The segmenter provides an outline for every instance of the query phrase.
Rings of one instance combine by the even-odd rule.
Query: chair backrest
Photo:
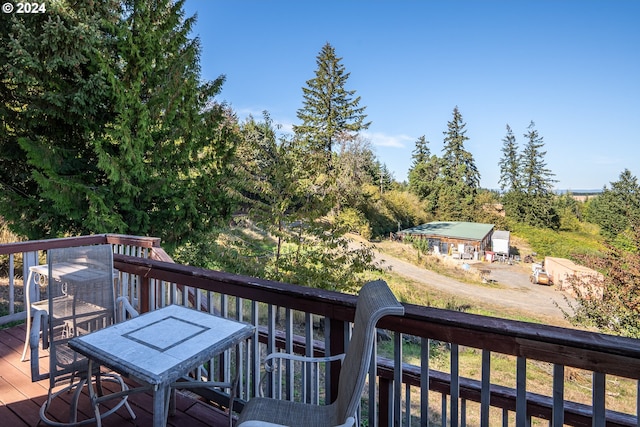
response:
[[[338,419],[343,422],[349,417],[354,415],[360,402],[370,364],[376,333],[376,325],[379,319],[388,315],[394,315],[403,316],[404,308],[397,300],[384,281],[379,280],[366,283],[359,292],[352,334],[340,372],[337,398],[335,402]]]
[[[50,291],[48,301],[48,320],[50,351],[50,366],[49,377],[52,385],[61,380],[80,371],[86,370],[86,360],[68,347],[67,343],[70,338],[106,327],[115,322],[115,294],[113,268],[113,251],[110,244],[54,249],[48,250],[48,287],[52,290],[57,287],[61,290],[54,292]]]

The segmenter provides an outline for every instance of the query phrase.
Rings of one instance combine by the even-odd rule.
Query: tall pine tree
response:
[[[629,231],[633,224],[640,224],[640,185],[636,177],[626,168],[620,175],[618,181],[612,182],[610,188],[605,187],[602,193],[595,198],[588,204],[587,215],[588,219],[600,226],[600,233],[608,240],[617,244],[624,243],[626,246],[625,238],[625,234],[629,235]]]
[[[64,2],[47,3],[47,14],[23,15],[19,14],[5,15],[0,21],[0,115],[2,122],[0,133],[0,181],[2,185],[0,196],[0,213],[15,232],[32,239],[70,234],[106,231],[111,223],[111,206],[103,203],[102,198],[109,191],[103,186],[108,179],[98,165],[98,159],[93,146],[94,140],[115,116],[108,73],[103,66],[115,55],[113,25],[120,19],[116,1],[77,3],[73,7]],[[108,231],[124,231],[118,227]]]
[[[409,186],[409,190],[423,200],[427,200],[429,212],[433,215],[436,207],[440,174],[440,161],[436,155],[432,155],[428,146],[429,142],[426,140],[425,136],[421,136],[415,143],[415,147],[412,156],[413,161],[408,173]]]
[[[518,198],[519,216],[522,221],[534,226],[556,229],[560,227],[560,219],[553,206],[553,191],[554,175],[547,165],[544,159],[546,152],[542,150],[544,146],[543,138],[535,128],[535,124],[532,120],[525,135],[526,141],[521,158],[521,170],[522,184],[521,197]]]
[[[32,19],[13,18],[10,27],[2,27],[2,39],[16,41],[3,51],[12,64],[3,75],[3,91],[8,90],[13,101],[2,106],[10,112],[4,126],[2,159],[6,162],[5,149],[11,143],[27,161],[26,175],[6,176],[1,213],[7,216],[14,228],[31,238],[98,232],[152,234],[173,242],[194,237],[210,226],[211,219],[229,214],[229,202],[219,183],[236,138],[235,119],[213,100],[223,84],[223,77],[211,82],[199,81],[199,40],[188,37],[195,18],[183,19],[183,1],[159,0],[125,0],[88,3],[71,7],[62,2],[53,2],[45,15]]]
[[[123,2],[123,19],[119,27],[118,48],[120,66],[114,69],[111,81],[118,115],[96,146],[100,167],[104,169],[111,182],[108,199],[130,232],[158,235],[173,242],[180,242],[186,235],[195,236],[208,228],[212,219],[230,215],[230,206],[219,182],[231,156],[237,133],[234,118],[220,105],[212,101],[222,88],[224,76],[208,83],[200,81],[199,40],[189,36],[196,17],[184,18],[183,1],[159,0],[128,0]]]
[[[369,127],[370,122],[365,122],[366,116],[364,112],[366,107],[359,106],[361,98],[355,96],[355,90],[347,90],[346,85],[350,74],[345,69],[341,62],[342,58],[337,57],[334,47],[327,43],[323,47],[316,59],[317,67],[314,78],[308,80],[303,88],[303,107],[296,112],[301,124],[292,126],[296,137],[307,144],[313,153],[324,155],[325,171],[330,171],[332,167],[332,158],[334,146],[338,138],[350,138]]]
[[[480,175],[472,155],[463,145],[469,139],[466,135],[466,126],[457,106],[453,109],[453,119],[447,123],[447,131],[443,132],[445,136],[444,140],[443,155],[441,159],[442,190],[439,195],[438,208],[438,215],[443,218],[451,220],[460,220],[464,221],[473,219],[473,204],[480,182]]]
[[[545,159],[546,151],[542,151],[544,145],[543,138],[535,128],[535,123],[531,121],[527,131],[524,135],[526,140],[522,155],[521,166],[522,170],[521,172],[523,183],[523,191],[529,196],[545,196],[552,192],[554,180],[552,171],[548,169]]]
[[[503,141],[502,151],[503,155],[499,162],[500,172],[500,180],[499,178],[500,189],[507,192],[514,191],[518,191],[520,187],[520,157],[518,151],[518,146],[514,135],[508,123],[506,126],[507,133]]]

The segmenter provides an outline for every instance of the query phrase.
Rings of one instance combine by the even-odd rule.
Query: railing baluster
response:
[[[275,333],[276,329],[276,315],[274,307],[271,303],[268,306],[268,320],[267,318],[268,325],[267,354],[269,354],[276,351]],[[274,377],[273,373],[268,376],[267,386],[268,388],[268,397],[272,397],[275,396],[276,386]]]
[[[253,366],[253,368],[247,371],[252,373],[251,386],[248,390],[251,390],[251,396],[258,396],[259,394],[261,367],[259,332],[259,305],[257,301],[251,301],[251,322],[255,329],[253,337],[251,341],[251,360],[250,362]]]
[[[462,427],[466,427],[466,399],[462,399],[460,405],[460,426]]]
[[[377,388],[376,383],[380,384],[380,380],[377,376],[377,340],[374,340],[371,357],[368,375],[369,385],[368,393],[369,397],[368,418],[370,426],[378,426],[377,422],[379,417],[376,408],[377,407],[376,402]],[[382,409],[382,397],[381,395],[379,404]],[[379,385],[380,389],[381,385]]]
[[[605,399],[606,395],[605,391],[606,387],[606,374],[598,372],[593,372],[592,381],[592,400],[593,420],[592,427],[601,427],[605,426]]]
[[[527,414],[526,407],[526,358],[518,355],[516,363],[516,427],[526,427]]]
[[[480,423],[481,427],[489,427],[490,402],[490,389],[491,367],[491,352],[487,350],[482,350],[481,386],[481,421]]]
[[[293,329],[294,325],[293,318],[293,314],[291,309],[287,308],[285,311],[286,330],[285,331],[286,336],[285,349],[286,353],[293,353],[293,337],[294,333]],[[294,400],[294,364],[292,360],[286,360],[286,393],[285,399]]]
[[[178,287],[176,283],[170,283],[168,286],[169,300],[169,304],[177,304],[178,302]]]
[[[30,252],[23,252],[23,280],[29,277],[29,269],[31,266],[35,266],[39,265],[38,254],[37,250]],[[36,281],[36,286],[34,286],[34,293],[30,297],[30,301],[38,301],[41,299],[40,294],[40,287]],[[25,292],[31,288],[30,283],[23,283]],[[29,307],[25,307],[25,311],[29,310]],[[33,280],[36,280],[35,276]]]
[[[232,377],[231,374],[231,354],[232,350],[228,349],[222,353],[221,357],[222,359],[223,369],[222,382],[230,382]],[[220,294],[221,308],[221,316],[225,318],[229,318],[229,304],[230,306],[229,296],[226,294]],[[198,289],[194,289],[197,296],[195,299],[196,303],[196,309],[200,311],[201,303],[201,291]]]
[[[303,397],[302,401],[308,403],[312,403],[312,390],[314,386],[312,375],[312,368],[310,363],[303,368],[304,372],[302,382]],[[310,313],[305,313],[305,356],[313,356],[313,315]]]
[[[235,351],[237,351],[239,356],[236,358],[237,362],[236,371],[236,378],[238,378],[238,386],[236,392],[236,396],[243,396],[245,388],[245,382],[242,380],[246,377],[245,372],[245,364],[244,359],[246,358],[247,350],[247,345],[243,341],[238,347]],[[244,300],[238,297],[236,300],[236,314],[235,318],[239,321],[244,322]]]
[[[564,365],[554,364],[553,369],[553,388],[552,392],[553,398],[552,423],[553,426],[564,426]]]
[[[451,380],[450,387],[451,400],[450,423],[451,427],[458,427],[459,411],[458,407],[460,394],[459,385],[459,345],[451,342],[450,347],[451,347],[450,352],[451,356],[450,363]]]
[[[203,303],[202,304],[203,293],[202,291],[196,288],[192,288],[195,295],[194,302],[194,308],[199,311],[202,309]]]
[[[421,352],[420,361],[421,365],[420,390],[420,403],[421,413],[426,415],[421,417],[420,423],[421,427],[429,427],[429,383],[430,369],[429,365],[430,349],[430,340],[427,338],[421,338]]]
[[[401,426],[402,414],[402,334],[397,331],[394,335],[394,390],[392,398],[393,400],[394,426]]]
[[[407,383],[404,388],[405,388],[405,394],[404,417],[405,421],[404,425],[409,426],[411,426],[411,386]]]
[[[636,421],[637,427],[640,427],[640,380],[636,382]]]
[[[508,427],[509,423],[509,412],[507,409],[503,409],[502,412],[502,427]]]
[[[154,310],[160,307],[158,307],[157,294],[157,285],[158,279],[151,279],[149,282],[149,298],[150,310]]]
[[[9,314],[15,314],[15,290],[14,279],[15,275],[14,268],[14,255],[12,252],[9,256]],[[25,307],[25,311],[27,311],[29,307]],[[28,289],[26,286],[22,289]],[[27,275],[23,277],[28,277]]]
[[[442,401],[441,408],[442,414],[441,416],[442,420],[441,425],[446,427],[447,423],[447,412],[448,408],[447,401],[447,395],[443,393],[442,397]]]

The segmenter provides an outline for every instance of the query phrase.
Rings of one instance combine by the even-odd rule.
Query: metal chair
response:
[[[338,393],[336,400],[328,405],[319,405],[262,397],[256,397],[249,400],[241,412],[237,423],[238,427],[278,426],[333,427],[346,427],[355,425],[357,412],[370,363],[375,337],[376,325],[379,319],[388,315],[404,315],[404,308],[397,300],[384,281],[379,280],[365,284],[360,291],[356,307],[356,314],[351,339],[343,360],[339,376]],[[274,359],[285,358],[300,360],[302,356],[296,356],[285,353],[274,353],[265,359],[269,365]],[[315,362],[318,358],[305,358],[309,361]],[[323,362],[330,358],[320,358]]]
[[[29,338],[32,381],[39,381],[48,378],[50,383],[48,397],[41,407],[40,416],[44,423],[56,426],[79,425],[95,423],[95,418],[78,420],[77,408],[82,388],[89,381],[95,381],[100,393],[103,394],[102,381],[117,383],[119,391],[127,391],[128,387],[120,377],[111,373],[103,374],[98,370],[91,373],[87,372],[87,359],[68,348],[67,342],[74,336],[91,332],[108,326],[116,322],[116,309],[119,305],[131,316],[137,316],[136,312],[126,299],[115,299],[113,264],[113,253],[111,245],[96,245],[49,250],[47,255],[48,261],[48,297],[46,306],[35,312]],[[48,411],[53,401],[62,394],[73,391],[73,397],[71,401],[68,421],[53,420]],[[111,414],[124,405],[133,419],[135,416],[124,396],[110,409],[102,413],[101,418]],[[41,348],[49,353],[49,371],[41,372],[39,361]],[[60,384],[67,384],[63,388],[57,389]]]

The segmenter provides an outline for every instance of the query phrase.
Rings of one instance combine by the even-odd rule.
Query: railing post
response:
[[[24,280],[23,285],[24,292],[31,292],[31,284],[27,282],[27,278],[31,277],[30,274],[30,267],[38,265],[38,251],[34,251],[30,252],[23,252],[23,276]],[[31,301],[36,301],[40,300],[40,288],[37,284],[34,288],[34,293],[29,295]],[[25,311],[29,311],[30,307],[25,307]],[[25,297],[25,303],[26,301],[26,295]]]
[[[346,336],[345,331],[345,322],[334,319],[329,319],[329,344],[328,355],[333,355],[340,354],[345,352],[345,340]],[[338,391],[338,384],[341,364],[338,360],[330,363],[329,367],[330,371],[329,379],[330,383],[328,388],[329,394],[327,397],[328,402],[334,402],[337,397]]]
[[[378,427],[388,427],[390,424],[391,411],[390,404],[390,398],[392,390],[392,382],[388,379],[383,377],[379,377],[379,406]]]
[[[142,277],[141,275],[140,280],[141,287],[140,298],[140,313],[150,312],[150,279],[147,277]]]

